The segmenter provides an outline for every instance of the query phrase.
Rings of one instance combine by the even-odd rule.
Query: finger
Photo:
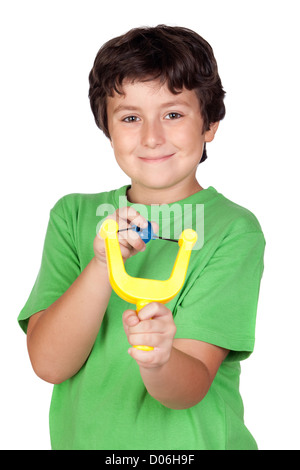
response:
[[[163,304],[158,302],[151,302],[141,309],[138,314],[139,319],[144,321],[145,320],[156,318],[161,316],[172,315],[171,311]]]
[[[123,323],[128,327],[133,327],[139,324],[140,322],[135,310],[125,310],[123,314]]]
[[[127,211],[123,209],[126,209],[124,208],[120,208],[122,209],[117,209],[113,214],[109,215],[108,215],[106,219],[111,219],[116,221],[118,225],[119,230],[123,230],[130,227],[129,223],[127,219]]]
[[[156,222],[153,222],[151,221],[152,228],[154,233],[156,234],[158,232],[159,226]]]
[[[134,323],[132,320],[132,324],[128,327],[129,334],[133,335],[150,334],[156,333],[160,333],[161,325],[160,325],[158,320],[154,321],[155,320],[146,320],[140,321],[139,317],[136,314],[137,320],[138,318],[138,323]]]
[[[119,239],[120,247],[124,246],[123,247],[128,249],[130,253],[129,252],[130,256],[136,254],[137,252],[144,251],[146,248],[144,241],[140,238],[138,234],[134,232],[125,232],[125,236],[123,233],[119,235]],[[122,252],[122,247],[121,250]]]
[[[145,351],[137,349],[133,347],[128,349],[128,352],[132,358],[136,361],[139,366],[149,368],[153,368],[160,364],[159,363],[161,354],[161,351],[157,348],[152,349],[154,350]]]
[[[138,333],[132,334],[130,333],[131,329],[129,327],[128,336],[128,341],[130,345],[135,346],[140,345],[144,345],[152,348],[157,347],[160,340],[159,336],[158,334],[148,333]]]
[[[120,222],[124,222],[125,220],[128,225],[129,225],[133,223],[134,224],[142,228],[146,228],[148,224],[148,220],[144,217],[132,207],[131,206],[127,207],[127,206],[116,210],[115,214],[116,216],[116,221],[120,220]]]
[[[141,214],[131,207],[128,208],[127,216],[129,223],[132,224],[136,225],[139,227],[143,229],[148,227],[148,220],[144,217]]]
[[[132,230],[125,231],[130,228],[132,223],[142,228],[149,226],[147,220],[139,214],[136,210],[131,207],[124,207],[116,210],[113,216],[115,217],[121,231],[118,234],[119,240],[124,246],[134,250],[133,254],[145,250],[146,247],[144,242],[136,231]]]
[[[128,353],[136,360],[141,362],[145,362],[149,363],[150,362],[154,362],[156,354],[156,353],[160,352],[159,348],[152,348],[147,350],[139,349],[135,347],[131,347],[128,349]]]

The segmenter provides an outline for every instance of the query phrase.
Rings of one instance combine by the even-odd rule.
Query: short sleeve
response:
[[[40,269],[36,280],[27,302],[18,317],[18,322],[25,333],[27,331],[29,317],[38,312],[47,308],[61,296],[71,285],[80,273],[80,266],[71,226],[64,215],[63,205],[60,200],[51,211],[45,239]]]
[[[252,232],[248,233],[229,235],[223,241],[195,281],[177,309],[175,319],[177,329],[176,338],[185,338],[196,339],[213,344],[230,350],[227,360],[242,360],[249,356],[254,349],[256,316],[260,284],[263,271],[263,258],[265,242],[262,232]]]

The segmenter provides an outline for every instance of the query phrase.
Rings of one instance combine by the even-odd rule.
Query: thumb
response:
[[[123,314],[123,321],[124,327],[132,327],[137,325],[140,321],[137,315],[135,310],[125,310]]]

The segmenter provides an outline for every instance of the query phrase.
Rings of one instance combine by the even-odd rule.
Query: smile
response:
[[[144,162],[152,164],[159,163],[163,162],[171,158],[174,154],[169,155],[154,157],[138,157]]]

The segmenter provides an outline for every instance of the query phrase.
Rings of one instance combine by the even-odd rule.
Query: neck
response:
[[[181,184],[176,185],[169,188],[152,188],[146,187],[132,181],[131,186],[127,192],[127,196],[128,200],[132,203],[136,203],[148,205],[159,204],[169,204],[186,198],[202,190],[203,189],[196,179],[193,184],[191,184],[187,187]]]

